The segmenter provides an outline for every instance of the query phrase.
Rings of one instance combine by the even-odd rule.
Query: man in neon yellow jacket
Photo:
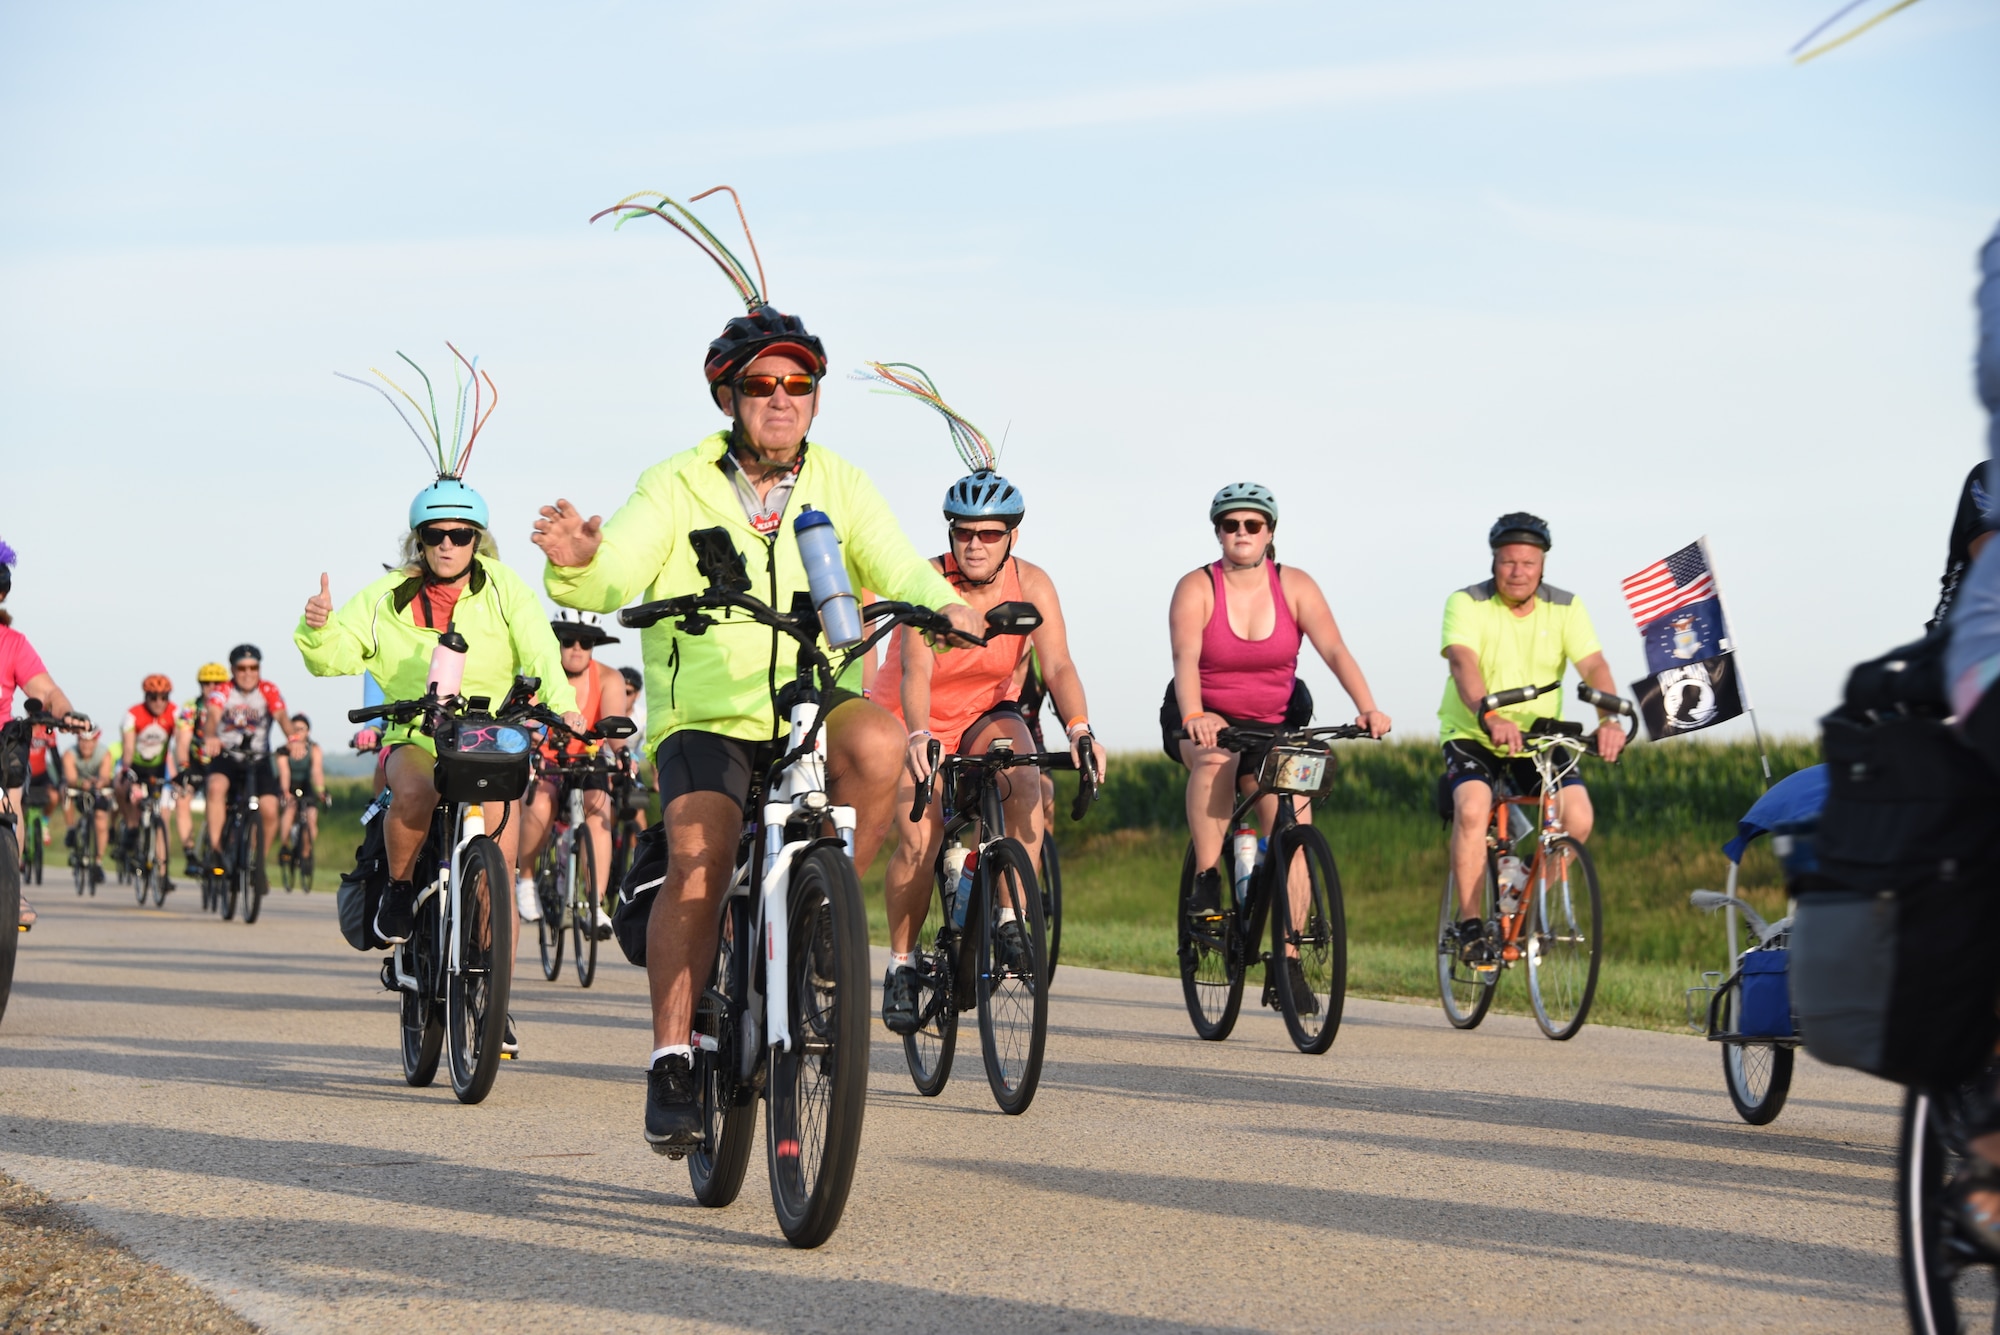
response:
[[[542,509],[534,539],[549,559],[544,584],[556,603],[605,613],[632,602],[696,593],[706,588],[687,538],[691,531],[722,526],[745,556],[753,594],[783,612],[809,584],[787,518],[805,504],[827,513],[840,537],[852,584],[892,600],[936,607],[967,635],[982,635],[985,626],[906,538],[876,488],[850,463],[806,440],[826,362],[823,347],[796,318],[763,306],[731,321],[711,347],[704,367],[713,399],[734,425],[642,473],[634,494],[608,522],[584,517],[566,500]],[[776,716],[771,694],[796,671],[775,632],[742,618],[724,618],[700,636],[684,636],[668,621],[643,632],[649,747],[654,749],[668,845],[668,869],[648,925],[647,960],[655,1019],[646,1120],[647,1140],[662,1154],[700,1143],[700,1126],[690,1043],[696,992],[714,959],[720,907],[736,854],[750,778],[774,760],[784,725]],[[907,738],[893,714],[871,702],[838,689],[824,701],[831,796],[856,810],[855,861],[864,872],[888,833]]]
[[[431,656],[446,627],[455,628],[468,644],[460,695],[503,700],[519,675],[540,677],[539,699],[577,728],[583,727],[545,611],[530,586],[496,557],[484,500],[456,477],[442,477],[413,499],[403,564],[370,583],[334,611],[327,574],[322,573],[320,591],[308,601],[293,639],[314,676],[371,675],[390,701],[418,700],[428,691]],[[377,912],[375,933],[385,941],[406,941],[414,925],[416,864],[439,798],[433,782],[435,742],[407,724],[386,729],[387,781],[393,796],[384,831],[391,879]],[[488,811],[488,829],[496,829],[506,865],[513,866],[520,821]],[[518,1046],[510,1018],[502,1053],[517,1057]]]

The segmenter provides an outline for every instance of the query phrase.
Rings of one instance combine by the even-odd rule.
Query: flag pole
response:
[[[1772,776],[1767,747],[1762,737],[1750,691],[1740,669],[1740,654],[1736,654],[1737,640],[1735,633],[1736,622],[1730,613],[1714,558],[1706,534],[1697,539],[1714,585],[1717,601],[1722,610],[1724,622],[1731,630],[1729,650],[1735,655],[1733,662],[1736,672],[1738,688],[1753,731],[1753,737],[1759,753],[1763,783],[1767,792],[1771,785]]]

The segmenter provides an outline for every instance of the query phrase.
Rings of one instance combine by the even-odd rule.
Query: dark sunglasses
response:
[[[1262,533],[1266,527],[1266,521],[1259,519],[1224,519],[1219,521],[1217,527],[1223,533],[1233,535],[1239,531],[1252,536]]]
[[[149,702],[156,701],[164,701],[170,698],[170,694],[162,692],[158,693],[152,692],[148,692],[144,694],[144,699]]]
[[[418,530],[419,541],[424,548],[435,548],[447,543],[454,547],[466,547],[475,544],[479,532],[477,528],[465,527],[447,529],[427,526]]]
[[[803,397],[813,393],[819,377],[808,373],[793,373],[784,375],[752,374],[741,376],[735,383],[736,391],[746,398],[764,398],[772,396],[781,385],[787,395],[794,398]]]
[[[1004,528],[996,529],[974,529],[952,526],[950,532],[953,540],[963,544],[970,544],[976,541],[985,545],[994,545],[1006,538],[1010,530]]]
[[[260,663],[252,661],[243,661],[232,666],[233,673],[240,673],[248,671],[260,671]]]

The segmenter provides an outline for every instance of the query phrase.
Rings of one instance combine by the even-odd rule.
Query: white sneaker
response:
[[[612,919],[600,905],[596,910],[594,922],[594,933],[597,940],[604,941],[611,939],[614,933],[614,924]]]
[[[515,886],[517,905],[520,917],[525,921],[538,922],[542,917],[536,885],[532,877],[519,875]]]

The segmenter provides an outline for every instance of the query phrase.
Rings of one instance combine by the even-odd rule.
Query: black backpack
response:
[[[363,812],[363,838],[357,849],[354,868],[342,876],[336,897],[337,913],[341,934],[355,950],[379,950],[389,948],[374,932],[375,915],[389,878],[384,829],[389,795],[385,792]]]

